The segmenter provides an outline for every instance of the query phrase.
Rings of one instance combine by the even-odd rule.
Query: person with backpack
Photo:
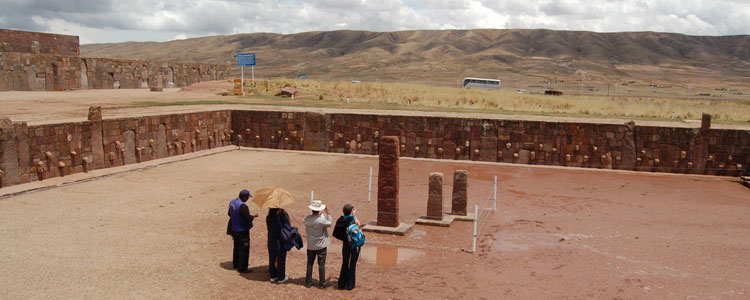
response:
[[[327,253],[327,247],[330,243],[330,238],[327,229],[333,225],[332,219],[327,207],[321,201],[315,200],[307,207],[311,209],[312,213],[303,219],[303,223],[306,228],[308,246],[307,247],[307,264],[305,286],[309,288],[312,286],[312,273],[313,265],[317,256],[319,271],[319,288],[325,289],[327,284],[325,274],[325,264]]]
[[[364,244],[365,238],[360,228],[360,223],[356,216],[356,209],[350,204],[346,204],[343,208],[343,215],[338,219],[334,228],[333,236],[342,241],[342,265],[338,281],[338,288],[343,289],[352,290],[355,286],[356,264],[360,254],[361,246]]]
[[[252,221],[259,214],[250,214],[249,207],[244,203],[252,196],[249,191],[244,189],[240,192],[238,197],[230,201],[228,214],[230,218],[227,233],[232,235],[234,241],[233,256],[233,268],[237,269],[241,273],[249,273],[253,271],[248,268],[250,239],[249,231],[253,226]]]
[[[286,259],[287,253],[290,248],[285,247],[281,234],[282,229],[285,225],[289,225],[290,221],[289,216],[285,210],[280,208],[270,208],[266,219],[266,223],[268,230],[268,239],[269,269],[270,281],[273,282],[283,283],[289,280],[289,278],[286,274]]]

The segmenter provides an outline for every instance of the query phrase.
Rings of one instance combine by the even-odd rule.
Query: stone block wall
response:
[[[79,38],[76,36],[53,34],[14,30],[4,29],[0,29],[0,53],[5,52],[11,52],[71,56],[80,56],[79,43]]]
[[[76,57],[53,55],[43,55],[23,53],[0,53],[0,91],[20,90],[21,91],[46,91],[80,89],[81,81],[80,59]]]
[[[211,64],[168,62],[138,61],[104,59],[96,58],[84,58],[68,56],[19,53],[0,53],[0,91],[18,90],[23,91],[54,91],[84,89],[109,89],[126,88],[130,89],[156,87],[168,88],[173,87],[183,87],[202,81],[219,80],[228,78],[230,66],[225,64]]]
[[[287,112],[273,111],[224,110],[204,112],[101,120],[90,116],[90,121],[29,126],[25,123],[13,123],[5,118],[0,139],[0,166],[4,173],[0,187],[84,171],[84,165],[89,169],[119,166],[234,144],[249,147],[378,155],[380,139],[385,136],[399,137],[399,156],[580,167],[731,176],[737,176],[750,166],[750,130],[682,128],[584,123],[563,123],[528,121],[364,114],[329,114],[314,112]]]
[[[126,165],[229,145],[230,143],[231,111],[212,111],[195,113],[139,117],[29,126],[25,123],[14,123],[15,136],[12,141],[18,151],[13,156],[18,162],[17,170],[2,170],[19,175],[21,183],[78,173],[88,170]]]
[[[324,147],[315,147],[308,143],[305,148],[305,129],[306,113],[302,112],[251,111],[241,111],[232,111],[232,116],[233,140],[239,140],[241,146],[277,149],[297,150],[324,151]]]
[[[102,121],[102,148],[104,155],[104,167],[112,167],[141,162],[229,145],[230,141],[231,111],[214,111],[208,112],[141,117],[137,118],[108,119]]]
[[[549,122],[435,117],[350,114],[330,114],[233,111],[233,130],[251,139],[245,146],[365,154],[376,154],[381,136],[399,136],[401,156],[530,164],[646,171],[736,176],[750,165],[750,131],[732,130],[653,127],[630,124],[560,123]],[[302,141],[282,142],[293,133]]]
[[[225,64],[212,64],[167,62],[116,60],[95,58],[81,58],[80,63],[80,69],[82,73],[80,89],[109,89],[126,88],[130,89],[156,87],[164,88],[181,87],[204,81],[227,79],[229,75],[230,66]]]

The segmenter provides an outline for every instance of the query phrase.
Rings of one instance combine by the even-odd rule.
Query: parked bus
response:
[[[475,78],[468,77],[463,79],[462,88],[473,88],[496,89],[501,89],[501,80],[497,79],[493,79]]]

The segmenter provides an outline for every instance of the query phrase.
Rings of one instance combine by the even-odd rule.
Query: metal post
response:
[[[255,86],[254,73],[254,66],[251,66],[252,78],[252,84],[253,88]]]
[[[497,185],[498,187],[497,179],[497,175],[495,175],[494,177],[493,200],[494,198],[493,207],[493,211],[496,211],[497,209]]]
[[[310,199],[311,205],[314,200],[314,192],[312,189],[310,195]]]
[[[373,172],[373,168],[372,166],[370,167],[369,176],[368,194],[368,203],[371,202],[372,183]]]
[[[475,205],[474,224],[473,232],[473,236],[472,253],[476,253],[477,234],[478,212],[478,205]]]
[[[243,98],[245,96],[244,81],[244,66],[242,66],[241,69],[241,84]]]

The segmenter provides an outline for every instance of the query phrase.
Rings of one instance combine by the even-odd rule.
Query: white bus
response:
[[[501,80],[497,79],[474,78],[470,77],[463,78],[462,88],[473,88],[496,89],[501,89]]]

